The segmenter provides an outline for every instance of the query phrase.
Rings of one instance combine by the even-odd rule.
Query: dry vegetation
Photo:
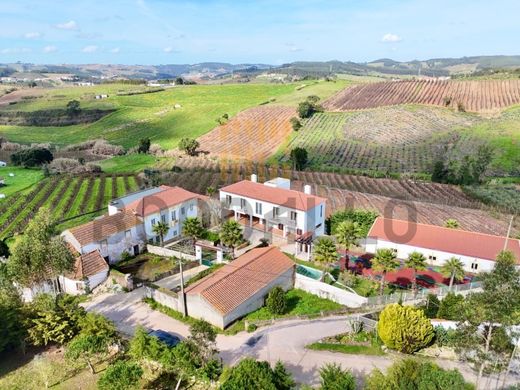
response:
[[[491,80],[449,81],[425,80],[399,81],[364,84],[345,89],[327,100],[324,104],[325,108],[330,111],[340,111],[379,107],[380,106],[416,103],[458,108],[460,103],[463,109],[474,112],[494,112],[509,106],[520,103],[520,80]]]

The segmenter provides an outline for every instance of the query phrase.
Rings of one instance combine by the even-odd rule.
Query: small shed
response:
[[[89,253],[77,256],[74,268],[71,272],[60,276],[59,278],[61,290],[66,293],[73,295],[83,294],[88,292],[96,287],[107,279],[109,271],[109,266],[101,255],[99,251],[96,250]]]

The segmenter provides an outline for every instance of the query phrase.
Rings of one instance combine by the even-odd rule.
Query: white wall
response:
[[[84,294],[86,286],[84,280],[79,280],[81,281],[71,279],[62,275],[59,277],[60,285],[63,291],[69,294],[74,295]],[[88,277],[90,290],[95,288],[106,280],[108,276],[109,271],[108,269],[94,275]]]
[[[329,299],[342,305],[355,308],[361,306],[367,302],[367,298],[358,295],[322,282],[307,277],[300,274],[296,274],[295,288],[300,289],[323,298]]]
[[[54,290],[51,283],[49,282],[45,282],[41,284],[27,289],[27,287],[21,289],[22,295],[22,300],[25,302],[32,302],[35,297],[39,294],[46,293],[50,293],[51,295],[54,291]]]
[[[168,241],[181,236],[182,234],[183,221],[187,218],[193,218],[198,216],[199,208],[197,199],[193,199],[181,204],[170,207],[149,215],[144,218],[144,228],[147,240],[154,239],[155,241],[156,235],[153,231],[153,226],[152,222],[155,218],[155,223],[161,221],[161,216],[165,216],[165,223],[167,223],[169,227],[168,233],[164,237],[164,241]],[[172,223],[172,213],[174,213],[178,223]],[[184,216],[181,212],[184,206],[185,212]]]
[[[403,244],[398,244],[379,239],[365,239],[365,252],[374,253],[379,249],[397,249],[397,257],[401,259],[406,259],[410,253],[416,251],[422,253],[427,258],[428,264],[435,266],[439,266],[443,265],[445,261],[454,256],[463,262],[465,271],[474,273],[481,272],[488,272],[492,270],[496,262],[490,260],[465,256],[459,254],[440,251]],[[436,260],[429,260],[430,255],[436,257]],[[477,264],[477,269],[472,268],[472,264]]]

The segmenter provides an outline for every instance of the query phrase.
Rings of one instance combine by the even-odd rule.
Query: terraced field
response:
[[[199,138],[200,150],[224,158],[258,160],[264,160],[271,156],[284,141],[292,131],[290,119],[297,115],[293,108],[280,106],[261,106],[243,111],[224,125],[219,126],[210,132]]]
[[[332,97],[323,104],[327,111],[341,111],[372,108],[391,105],[410,104],[422,104],[458,108],[461,104],[463,109],[473,112],[496,112],[504,108],[520,103],[520,80],[512,79],[508,80],[480,80],[462,81],[416,80],[398,81],[364,84],[345,89]]]
[[[88,219],[92,218],[106,209],[107,204],[110,199],[121,196],[128,192],[134,191],[139,188],[139,182],[137,177],[133,175],[117,175],[109,176],[105,175],[97,176],[87,175],[77,176],[63,175],[44,179],[28,189],[19,193],[15,196],[0,201],[0,239],[23,231],[27,223],[35,214],[40,207],[48,207],[56,220],[65,222],[70,220],[73,224],[82,223],[82,216]]]

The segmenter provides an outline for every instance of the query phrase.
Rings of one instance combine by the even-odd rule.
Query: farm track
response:
[[[469,81],[439,80],[407,80],[399,81],[372,83],[358,85],[344,89],[324,102],[323,107],[329,111],[345,111],[404,104],[422,104],[457,108],[461,103],[466,111],[475,112],[495,112],[512,105],[520,103],[520,80],[473,80]]]

